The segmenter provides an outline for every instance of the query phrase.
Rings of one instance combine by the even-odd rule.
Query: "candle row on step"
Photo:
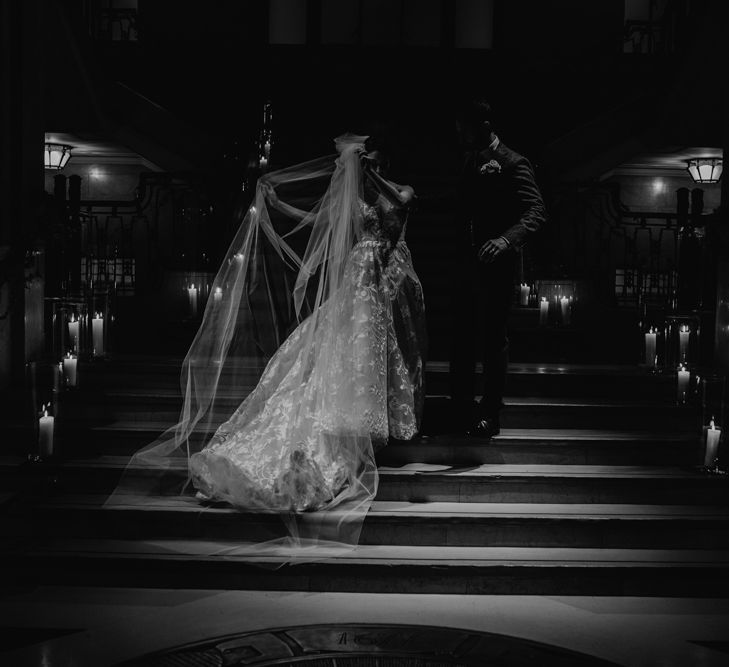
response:
[[[93,317],[91,321],[91,331],[92,353],[95,356],[104,356],[105,352],[104,334],[105,322],[102,314],[97,312]],[[81,320],[74,315],[72,315],[71,319],[67,322],[70,347],[72,352],[78,355],[80,348],[80,330]]]
[[[203,285],[191,284],[186,288],[188,299],[188,315],[192,318],[197,318],[200,313],[200,309],[204,301],[207,290],[202,290]],[[216,287],[213,292],[213,299],[214,303],[222,303],[223,291],[221,287]]]
[[[539,303],[539,326],[544,327],[548,325],[551,319],[557,323],[567,326],[571,325],[572,319],[573,298],[564,296],[555,296],[553,302],[546,299],[546,297],[542,297]],[[553,316],[550,318],[550,306],[552,309]]]
[[[536,286],[525,283],[521,283],[518,288],[517,297],[517,303],[523,307],[537,307],[539,303],[539,297],[537,291]]]
[[[664,334],[661,334],[656,327],[651,327],[648,331],[644,333],[644,363],[648,368],[653,369],[658,366],[658,338]],[[678,361],[682,364],[686,364],[688,360],[689,345],[692,333],[689,325],[682,325],[678,332]]]

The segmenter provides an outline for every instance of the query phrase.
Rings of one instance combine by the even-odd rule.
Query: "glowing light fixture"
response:
[[[720,181],[723,169],[723,160],[719,158],[698,158],[688,160],[687,170],[695,183],[717,183]]]
[[[45,169],[56,170],[60,170],[64,168],[71,156],[71,151],[72,147],[67,145],[50,143],[46,143],[44,147],[44,165]]]

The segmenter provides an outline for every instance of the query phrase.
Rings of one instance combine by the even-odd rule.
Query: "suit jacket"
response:
[[[513,248],[517,249],[524,245],[530,235],[537,231],[546,220],[546,212],[540,191],[536,183],[532,166],[526,158],[512,150],[499,141],[496,147],[473,152],[467,155],[459,188],[459,232],[462,244],[479,249],[488,239],[504,236]]]

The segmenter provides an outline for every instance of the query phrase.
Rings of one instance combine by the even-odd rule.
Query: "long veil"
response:
[[[138,504],[177,503],[204,513],[218,511],[221,506],[200,501],[190,479],[190,461],[213,439],[225,439],[228,425],[268,423],[282,443],[295,444],[271,455],[289,456],[290,475],[276,485],[276,495],[249,499],[233,529],[228,531],[231,541],[210,548],[219,553],[284,553],[292,560],[309,551],[356,545],[378,483],[368,404],[356,379],[367,361],[364,349],[374,341],[363,340],[358,325],[369,313],[355,312],[348,296],[347,257],[362,234],[363,175],[359,155],[367,137],[345,134],[335,140],[338,153],[269,173],[259,179],[252,204],[246,211],[215,278],[198,331],[182,364],[180,385],[183,400],[179,421],[132,457],[118,486],[105,505],[112,509]],[[290,502],[297,492],[297,467],[311,465],[301,453],[325,448],[333,470],[316,470],[323,478],[348,471],[336,484],[337,492],[316,511],[304,511]],[[294,329],[299,338],[297,362],[288,368],[299,377],[285,403],[287,414],[272,414],[266,407],[277,390],[276,369],[267,367],[286,354],[286,338]],[[258,383],[264,370],[271,383]]]

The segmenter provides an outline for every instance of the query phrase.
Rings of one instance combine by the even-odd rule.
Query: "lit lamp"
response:
[[[71,156],[71,146],[59,144],[46,143],[44,147],[44,165],[45,169],[54,170],[60,170],[64,168]]]
[[[687,170],[691,176],[694,182],[705,184],[717,183],[720,181],[723,169],[723,160],[719,158],[696,158],[687,160],[688,165]]]

